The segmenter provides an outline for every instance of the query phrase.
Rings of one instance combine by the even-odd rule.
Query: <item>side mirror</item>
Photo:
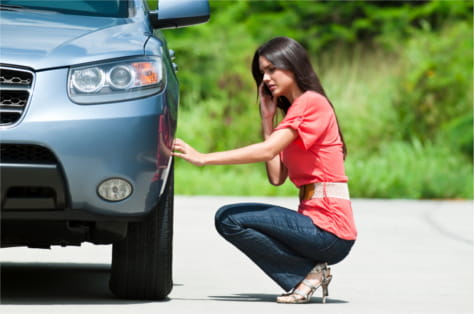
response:
[[[158,10],[149,12],[149,18],[153,28],[178,28],[208,22],[210,15],[210,10],[208,0],[158,0]]]

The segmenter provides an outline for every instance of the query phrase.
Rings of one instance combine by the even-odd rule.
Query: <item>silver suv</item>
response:
[[[144,0],[70,0],[66,1],[30,0],[0,0],[0,130],[1,212],[1,247],[20,246],[48,248],[52,245],[80,245],[83,241],[98,244],[113,244],[110,288],[117,297],[136,299],[164,299],[172,289],[173,175],[173,160],[170,152],[176,129],[179,89],[173,61],[161,28],[174,28],[206,22],[209,18],[208,0],[159,0],[157,10],[149,10]]]

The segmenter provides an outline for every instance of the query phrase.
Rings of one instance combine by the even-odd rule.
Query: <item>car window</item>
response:
[[[83,15],[109,17],[128,17],[128,0],[34,0],[36,1],[28,0],[1,0],[0,4],[3,9],[18,10],[42,10],[58,12],[64,14]]]

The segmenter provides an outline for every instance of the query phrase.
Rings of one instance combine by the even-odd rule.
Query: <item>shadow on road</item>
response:
[[[106,264],[83,264],[49,263],[1,263],[1,304],[25,305],[38,304],[36,305],[59,304],[133,304],[138,303],[142,304],[151,301],[141,301],[121,300],[114,297],[108,287],[110,272],[110,265]]]
[[[209,298],[219,301],[224,301],[237,302],[241,301],[246,302],[270,302],[275,303],[276,299],[276,294],[248,293],[244,294],[234,294],[230,296],[210,296]],[[327,298],[326,302],[327,304],[348,303],[347,301]],[[321,303],[322,301],[321,297],[315,296],[311,298],[310,303]]]

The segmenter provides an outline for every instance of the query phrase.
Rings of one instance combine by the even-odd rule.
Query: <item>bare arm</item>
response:
[[[287,169],[280,159],[280,155],[276,154],[272,159],[266,161],[266,170],[268,179],[271,184],[276,186],[280,185],[284,183],[286,179],[288,174]],[[270,138],[273,130],[273,126],[272,119],[265,119],[263,114],[262,116],[262,126],[263,138],[266,140]]]
[[[288,175],[287,169],[280,159],[280,154],[276,154],[271,160],[266,161],[266,168],[268,179],[271,184],[276,186],[280,185],[284,183]],[[288,129],[292,131],[294,130],[290,129]]]
[[[289,129],[281,129],[283,130],[278,130],[271,134],[265,141],[236,149],[227,151],[208,153],[201,153],[197,151],[192,147],[180,139],[176,139],[173,148],[173,155],[182,158],[191,163],[198,166],[211,165],[243,164],[250,163],[272,161],[275,157],[279,158],[278,155],[283,149],[295,139],[297,135],[295,130]]]
[[[259,88],[260,110],[262,127],[262,131],[264,140],[267,140],[271,135],[273,131],[274,127],[273,121],[276,113],[277,107],[272,97],[265,92],[263,83]],[[278,154],[270,160],[266,162],[266,170],[269,182],[273,185],[277,186],[284,183],[288,175],[287,169],[281,160]]]
[[[200,153],[181,139],[176,139],[173,148],[173,155],[182,158],[191,163],[198,166],[213,165],[242,164],[260,162],[266,162],[266,167],[268,178],[271,184],[276,185],[281,185],[287,177],[287,169],[281,161],[279,153],[293,141],[297,136],[297,132],[289,128],[273,131],[273,119],[275,115],[277,107],[272,97],[264,92],[264,86],[262,83],[259,89],[260,105],[260,111],[262,122],[262,128],[264,140],[263,142],[258,143],[232,150],[209,153]]]

